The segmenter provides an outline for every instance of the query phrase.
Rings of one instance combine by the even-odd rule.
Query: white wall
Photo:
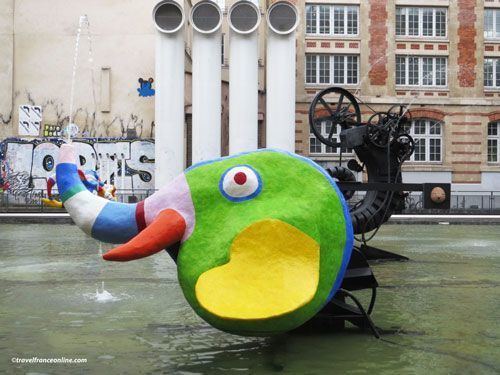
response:
[[[6,135],[10,129],[12,110],[12,97],[13,93],[12,89],[13,69],[13,22],[14,0],[0,0],[0,139]]]
[[[31,103],[44,106],[43,121],[50,124],[61,123],[69,113],[69,103],[75,36],[80,15],[87,14],[92,32],[94,58],[93,67],[97,98],[99,107],[101,84],[101,67],[111,67],[110,108],[109,114],[98,111],[96,122],[91,118],[94,109],[87,38],[83,37],[80,44],[80,66],[77,72],[75,98],[75,108],[80,109],[74,120],[81,129],[89,131],[91,136],[123,136],[127,128],[135,128],[139,136],[151,137],[151,124],[154,119],[154,97],[140,97],[137,91],[139,78],[154,77],[154,31],[151,13],[156,0],[137,1],[131,0],[16,0],[13,28],[14,34],[14,62],[13,91],[8,88],[8,68],[3,67],[13,63],[8,53],[9,35],[3,35],[9,25],[3,18],[9,18],[8,12],[4,15],[4,9],[12,10],[11,1],[0,0],[1,14],[0,21],[0,114],[5,115],[9,110],[7,103],[12,100],[12,91],[15,93],[13,123],[0,131],[0,137],[17,135],[18,105]]]
[[[500,172],[481,172],[481,184],[453,184],[452,189],[454,191],[472,192],[485,191],[495,191],[500,192]]]
[[[402,173],[403,183],[422,183],[426,182],[431,183],[451,183],[452,175],[451,171],[438,171],[434,172],[428,171],[424,172],[416,171],[403,171]]]

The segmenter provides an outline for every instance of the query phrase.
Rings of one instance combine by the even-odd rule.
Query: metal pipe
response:
[[[190,14],[190,23],[193,28],[192,60],[192,161],[195,163],[220,157],[221,153],[221,37],[222,11],[216,3],[210,0],[203,0],[193,7]]]
[[[185,65],[184,28],[185,16],[182,5],[173,0],[162,0],[155,7],[153,11],[153,19],[157,30],[156,45],[156,68],[155,117],[155,187],[160,188],[184,171],[185,148],[184,139],[184,97]]]
[[[230,81],[229,96],[230,111],[229,116],[229,154],[257,149],[258,143],[258,40],[257,31],[260,21],[260,12],[258,6],[248,0],[240,0],[233,4],[228,13],[228,21],[230,28],[230,58],[229,77]]]
[[[297,7],[287,1],[280,1],[273,4],[267,12],[268,36],[267,40],[266,83],[266,147],[282,149],[291,152],[295,152],[295,107],[296,97],[295,93],[296,71],[296,52],[295,31],[299,22]]]

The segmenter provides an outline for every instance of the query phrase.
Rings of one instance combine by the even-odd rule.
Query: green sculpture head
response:
[[[95,217],[82,218],[83,211],[90,212],[87,201],[85,210],[81,207],[83,199],[76,200],[80,194],[94,201],[99,197],[89,197],[83,189],[66,199],[65,205],[78,224],[94,237],[111,242],[127,242],[104,255],[104,259],[121,261],[141,258],[176,244],[180,244],[176,258],[179,281],[186,298],[198,315],[215,327],[228,332],[247,335],[269,335],[289,331],[309,320],[333,297],[340,285],[351,254],[353,239],[351,223],[346,204],[335,183],[321,167],[309,160],[290,153],[266,149],[201,163],[190,168],[166,187],[137,205],[128,205],[107,201]],[[66,174],[63,163],[58,166],[58,173]],[[65,182],[58,174],[57,181]]]

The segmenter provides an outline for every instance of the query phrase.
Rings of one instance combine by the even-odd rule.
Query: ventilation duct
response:
[[[230,80],[229,95],[229,153],[234,154],[240,152],[254,150],[258,147],[258,41],[257,31],[260,23],[260,12],[258,6],[248,0],[241,0],[233,4],[228,13],[228,20],[230,28],[230,61],[229,76]]]
[[[286,1],[280,1],[273,4],[267,12],[267,20],[268,30],[267,34],[266,85],[266,147],[275,148],[295,152],[295,105],[296,99],[295,90],[296,50],[295,33],[299,20],[297,8],[292,4]]]
[[[196,4],[192,9],[190,15],[190,23],[193,29],[192,62],[192,157],[193,163],[216,158],[221,156],[221,35],[220,30],[222,22],[222,13],[219,7],[214,1],[205,0]]]
[[[156,87],[155,98],[155,187],[158,188],[165,185],[172,180],[184,170],[185,147],[184,136],[184,92],[185,70],[184,29],[185,17],[183,7],[174,0],[162,0],[153,8],[153,19],[157,30],[155,66]]]

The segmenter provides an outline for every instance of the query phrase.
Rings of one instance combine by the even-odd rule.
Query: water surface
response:
[[[411,262],[378,264],[373,267],[380,286],[373,318],[377,325],[391,333],[378,340],[353,328],[341,333],[291,334],[273,338],[250,338],[231,335],[213,329],[196,316],[185,301],[177,282],[175,265],[165,252],[143,260],[127,263],[106,263],[98,257],[99,243],[85,236],[75,225],[14,225],[0,224],[0,373],[76,374],[85,373],[186,373],[220,373],[353,374],[481,374],[500,373],[500,226],[467,226],[433,225],[427,226],[385,225],[370,244],[411,257]],[[44,357],[88,358],[87,364],[11,364],[11,357],[29,358],[33,356]],[[367,294],[358,293],[365,302]]]

